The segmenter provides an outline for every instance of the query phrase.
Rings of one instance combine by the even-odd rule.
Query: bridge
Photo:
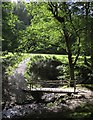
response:
[[[29,88],[27,89],[23,89],[23,91],[27,93],[32,93],[30,94],[35,93],[65,93],[70,94],[75,93],[76,94],[79,92],[77,91],[76,90],[76,85],[72,88],[67,87],[69,88],[62,88],[62,86],[70,84],[66,81],[64,80],[36,80],[38,81],[34,81],[28,82],[28,84]],[[41,87],[38,87],[39,86]],[[46,87],[47,86],[49,87]]]

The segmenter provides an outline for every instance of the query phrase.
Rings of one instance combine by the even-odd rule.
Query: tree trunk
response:
[[[91,37],[91,44],[90,49],[90,53],[91,59],[90,57],[91,63],[91,70],[93,70],[93,42]],[[92,33],[91,32],[91,34],[92,34]]]
[[[85,51],[84,56],[84,64],[88,66],[89,66],[88,61],[87,63],[86,52],[85,50],[84,53]]]
[[[91,25],[90,23],[91,27],[90,35],[91,39],[90,37],[91,44],[90,49],[91,63],[91,68],[93,71],[93,21],[91,17]]]
[[[88,39],[89,29],[89,16],[88,18],[89,12],[89,4],[91,3],[86,3],[85,8],[85,14],[86,12],[85,19],[85,24],[86,28],[85,32],[85,36],[84,49],[84,64],[88,66],[89,66],[88,62],[87,61],[86,55],[87,51],[87,47],[89,46],[85,45],[89,43],[88,41],[89,37]]]
[[[92,51],[91,60],[91,68],[93,71],[93,53]]]
[[[53,14],[56,20],[59,20],[57,21],[63,25],[62,29],[64,33],[65,41],[68,55],[69,67],[69,72],[71,81],[70,82],[70,86],[73,87],[74,85],[74,67],[78,58],[79,54],[78,54],[74,63],[73,64],[72,58],[71,43],[71,39],[69,35],[68,29],[66,27],[65,21],[64,17],[59,16],[58,13],[59,9],[57,4],[54,5],[51,1],[49,4],[50,9],[49,7],[49,9]],[[66,2],[63,3],[63,8],[67,14],[68,11],[67,8],[68,10],[68,8],[66,4]],[[71,17],[70,15],[70,19],[71,21]]]
[[[72,62],[72,58],[68,58],[69,60],[69,67],[70,79],[70,87],[74,87],[74,66]]]
[[[72,59],[72,55],[70,43],[70,38],[66,28],[65,24],[64,22],[64,26],[63,29],[66,42],[66,46],[68,55],[69,67],[70,81],[70,86],[73,87],[74,87],[74,65]]]

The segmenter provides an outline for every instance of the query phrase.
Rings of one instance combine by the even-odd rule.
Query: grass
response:
[[[9,64],[7,70],[6,70],[9,75],[11,75],[13,72],[15,68],[17,68],[19,63],[25,59],[31,56],[29,55],[31,54],[23,53],[18,54],[20,53],[14,53],[14,54],[10,52],[8,52],[8,54],[2,56],[2,59],[5,59],[9,61]],[[10,62],[9,60],[10,58]],[[6,62],[7,62],[7,61],[6,60]]]
[[[12,71],[17,67],[20,62],[29,57],[38,56],[49,57],[53,57],[53,56],[60,60],[62,63],[67,64],[68,64],[68,56],[67,55],[63,55],[49,54],[40,54],[26,53],[19,53],[15,52],[14,54],[10,52],[7,53],[9,54],[2,55],[1,58],[5,59],[9,57],[14,58],[12,57],[16,57],[13,59],[15,60],[11,62],[13,62],[13,65],[10,64],[9,68],[8,66],[8,73],[11,74],[12,74]],[[83,57],[81,56],[79,56],[79,58],[77,62],[77,64],[82,65],[83,63]],[[73,56],[73,59],[75,59],[75,56]],[[26,65],[29,66],[29,63]],[[88,56],[87,58],[89,58]]]
[[[61,63],[65,63],[68,64],[68,55],[64,55],[50,54],[35,54],[31,53],[31,56],[35,56],[40,55],[44,57],[44,56],[49,57],[54,56],[61,61],[63,62]],[[81,64],[80,65],[84,64],[84,57],[83,56],[79,56],[78,61],[77,59],[77,64]],[[73,61],[74,61],[76,56],[71,56],[73,57]],[[89,55],[88,57],[87,55],[87,59],[90,59]]]
[[[58,59],[62,61],[63,63],[65,63],[63,62],[68,63],[68,56],[67,55],[63,55],[51,54],[41,54],[27,53],[16,53],[12,54],[11,52],[7,52],[9,53],[4,56],[1,57],[4,58],[5,58],[9,56],[13,56],[17,54],[21,55],[25,57],[28,56],[26,57],[30,56],[34,57],[32,56],[42,56],[45,57],[43,56],[49,57],[54,56]],[[79,63],[83,63],[83,57],[81,56],[80,55],[77,62]],[[73,56],[73,61],[75,58],[75,56]],[[88,59],[91,57],[87,56]]]
[[[40,56],[40,55],[44,57],[53,57],[54,56],[55,57],[64,63],[68,63],[68,56],[67,55],[63,55],[51,54],[31,54],[32,58],[34,56]]]

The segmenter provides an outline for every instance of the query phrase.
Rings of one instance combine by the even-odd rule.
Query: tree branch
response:
[[[48,4],[50,8],[49,9],[57,20],[61,23],[64,22],[64,18],[58,15],[58,4],[56,2],[55,5],[51,2],[48,3]]]
[[[75,31],[78,38],[78,43],[77,47],[78,45],[77,55],[73,64],[75,66],[77,61],[80,54],[80,37],[78,33],[78,31],[75,27],[72,21],[71,11],[68,9],[68,13],[70,20],[71,23],[74,30]],[[80,30],[80,29],[79,28],[79,30]],[[72,35],[71,34],[71,36],[72,36]]]

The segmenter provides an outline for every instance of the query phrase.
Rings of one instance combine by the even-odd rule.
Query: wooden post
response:
[[[76,91],[76,80],[74,80],[74,94]]]
[[[29,83],[30,85],[30,92],[31,90],[31,83]]]

